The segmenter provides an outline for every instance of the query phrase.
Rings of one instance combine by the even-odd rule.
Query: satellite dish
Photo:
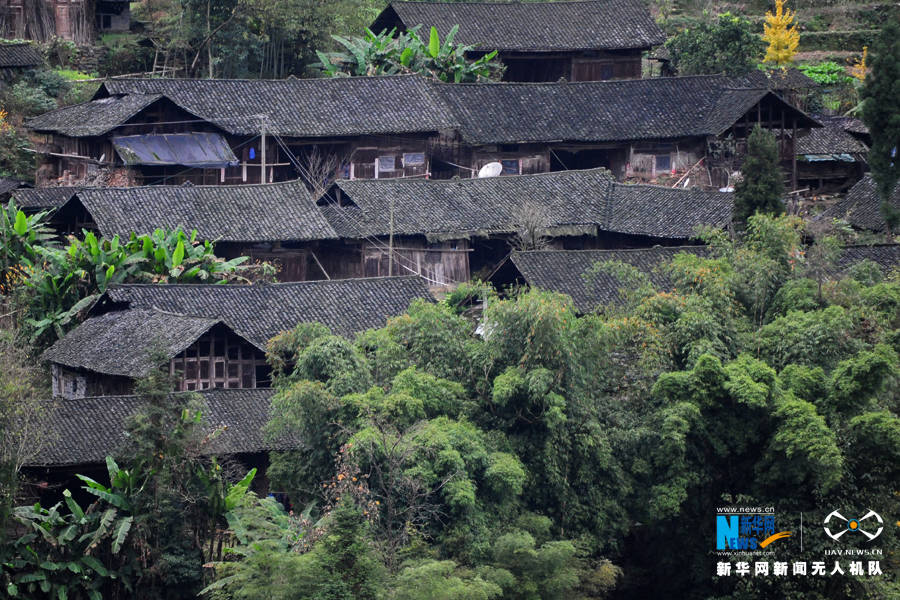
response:
[[[503,167],[500,162],[491,162],[486,164],[479,170],[478,174],[478,178],[484,178],[497,177],[502,173]]]

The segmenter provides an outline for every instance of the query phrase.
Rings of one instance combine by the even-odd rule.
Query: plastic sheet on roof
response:
[[[185,134],[139,135],[111,138],[115,149],[126,165],[176,165],[201,168],[220,168],[228,166],[237,166],[239,162],[226,141],[221,135],[214,133],[189,133]]]

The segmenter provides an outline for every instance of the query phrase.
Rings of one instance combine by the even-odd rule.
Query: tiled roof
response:
[[[92,216],[102,234],[126,236],[133,232],[141,234],[149,233],[159,227],[175,228],[179,226],[188,231],[196,229],[201,239],[225,241],[294,241],[332,239],[338,237],[310,197],[306,187],[299,181],[258,185],[204,186],[146,186],[127,188],[90,188],[79,191],[77,197]]]
[[[260,115],[264,115],[268,132],[291,137],[353,136],[371,134],[427,133],[457,129],[466,144],[572,141],[591,142],[622,141],[716,135],[726,130],[771,91],[762,86],[752,87],[745,80],[714,76],[702,76],[594,82],[443,84],[415,75],[318,79],[256,80],[120,79],[107,81],[95,101],[47,113],[27,122],[37,131],[54,131],[71,136],[101,135],[122,124],[162,94],[189,113],[235,134],[258,134],[262,128]],[[819,124],[796,110],[802,128]]]
[[[841,128],[830,123],[823,127],[811,129],[807,134],[798,137],[796,150],[797,156],[804,155],[865,154],[869,151],[865,145]]]
[[[42,188],[21,188],[13,192],[12,197],[19,208],[33,210],[35,211],[60,208],[74,196],[81,189],[76,187],[44,187]]]
[[[26,125],[33,130],[41,132],[54,132],[71,137],[86,137],[103,135],[124,123],[161,98],[160,94],[149,94],[133,93],[125,96],[112,96],[51,111],[26,120]]]
[[[821,117],[817,115],[816,117],[820,122],[827,123],[838,126],[849,133],[865,135],[870,133],[868,127],[859,119],[854,117],[840,116]]]
[[[392,2],[373,23],[372,29],[377,32],[401,23],[406,29],[421,24],[426,32],[433,26],[437,28],[443,39],[454,25],[460,25],[455,41],[462,44],[473,45],[489,50],[526,51],[550,51],[645,48],[665,42],[665,35],[654,21],[646,4],[636,0],[602,0],[598,1],[509,3],[487,2]]]
[[[581,170],[519,176],[452,180],[401,179],[337,181],[335,186],[340,188],[345,199],[350,199],[357,207],[326,207],[326,214],[336,228],[345,236],[358,238],[367,235],[387,235],[390,231],[390,220],[393,203],[394,233],[402,235],[429,234],[459,234],[500,233],[516,231],[523,205],[530,203],[544,207],[548,227],[579,225],[595,226],[601,218],[613,180],[605,169]]]
[[[17,44],[0,44],[0,68],[19,68],[32,67],[40,65],[44,62],[42,57],[35,47],[28,43],[21,43]]]
[[[404,313],[412,300],[417,298],[432,299],[423,278],[411,277],[368,278],[259,285],[167,285],[141,284],[112,286],[94,309],[95,314],[105,309],[109,303],[133,309],[152,309],[224,321],[239,335],[262,348],[270,338],[303,322],[320,322],[330,327],[335,334],[349,336],[370,328],[382,327],[388,318]]]
[[[670,290],[671,283],[660,267],[670,262],[677,253],[684,252],[705,256],[710,251],[704,246],[684,246],[680,247],[659,247],[629,250],[561,250],[514,252],[510,255],[510,260],[528,285],[569,295],[580,312],[589,312],[600,306],[621,301],[619,291],[624,284],[612,275],[600,273],[589,282],[583,275],[599,262],[618,261],[628,264],[649,275],[653,284],[660,290]],[[873,261],[886,273],[900,266],[900,245],[878,245],[874,246],[852,246],[844,248],[837,262],[836,269],[839,274],[852,265],[867,259]]]
[[[854,227],[875,231],[885,231],[887,226],[880,209],[881,199],[877,192],[876,184],[870,172],[864,176],[859,182],[852,187],[843,199],[822,213],[821,218],[833,218],[845,220]],[[900,211],[900,183],[895,187],[892,197],[892,203]]]
[[[6,178],[0,177],[0,195],[8,194],[21,187],[26,184],[22,181],[16,179]]]
[[[153,309],[115,311],[87,319],[43,353],[44,360],[73,368],[81,368],[100,373],[137,378],[147,375],[150,370],[159,366],[154,355],[158,353],[168,359],[172,358],[188,347],[220,321],[214,318],[195,317],[168,313]]]
[[[853,265],[866,260],[871,261],[878,265],[885,274],[889,273],[894,270],[900,268],[900,244],[878,244],[880,245],[862,246],[849,246],[844,248],[837,262],[837,268],[842,271]]]
[[[106,81],[98,94],[161,94],[187,111],[218,126],[223,130],[235,134],[259,134],[264,119],[268,133],[293,137],[317,137],[440,131],[453,125],[452,118],[442,104],[430,92],[425,77],[409,76],[266,80],[157,79],[118,79]]]
[[[624,285],[616,277],[602,273],[589,282],[582,276],[598,262],[611,261],[620,261],[631,265],[650,276],[652,282],[659,288],[668,289],[671,283],[658,267],[669,262],[678,252],[687,252],[704,255],[708,250],[705,246],[685,246],[681,247],[658,247],[634,250],[572,250],[515,252],[509,257],[528,285],[565,294],[572,297],[577,309],[582,312],[590,312],[599,306],[619,302],[619,290]]]
[[[732,222],[733,194],[720,192],[647,185],[628,185],[616,183],[613,187],[607,212],[608,218],[601,229],[612,232],[675,239],[689,239],[694,237],[698,226],[726,227]]]
[[[106,456],[117,454],[126,441],[125,432],[129,419],[145,405],[145,400],[138,396],[105,396],[60,401],[51,406],[46,429],[49,433],[47,444],[26,467],[51,467],[104,462]],[[271,449],[282,449],[297,445],[283,442],[271,444],[264,439],[262,429],[268,421],[270,400],[275,390],[267,389],[217,389],[199,392],[206,405],[203,421],[209,430],[221,429],[221,433],[202,449],[205,454],[234,454],[262,452]]]
[[[562,83],[431,84],[455,114],[463,141],[477,144],[565,141],[602,142],[717,135],[732,125],[770,91],[766,89],[749,88],[741,81],[719,76],[692,76],[634,80]],[[798,111],[802,122],[815,127],[815,122]]]
[[[599,230],[630,234],[682,239],[693,238],[696,225],[724,226],[731,221],[732,195],[718,192],[708,192],[644,185],[634,186],[615,183],[604,169],[590,169],[482,179],[440,180],[403,179],[338,181],[334,184],[342,193],[342,198],[355,204],[339,208],[335,204],[322,208],[335,230],[343,237],[357,238],[390,234],[392,209],[394,233],[402,235],[424,234],[432,238],[505,233],[517,230],[525,204],[541,207],[546,215],[546,227],[589,233]]]

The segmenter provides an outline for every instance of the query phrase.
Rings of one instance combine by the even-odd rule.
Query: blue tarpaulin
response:
[[[239,165],[238,160],[223,137],[215,133],[188,133],[184,134],[157,134],[116,137],[112,138],[112,142],[117,152],[126,165],[177,165],[201,168],[219,168]]]

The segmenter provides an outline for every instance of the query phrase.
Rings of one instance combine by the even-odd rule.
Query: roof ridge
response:
[[[197,394],[201,395],[226,393],[226,394],[251,393],[258,394],[262,393],[275,394],[275,388],[266,388],[258,387],[256,388],[211,388],[202,390],[186,391],[173,391],[168,394],[171,396],[189,396]],[[78,398],[65,400],[65,403],[77,402],[89,400],[94,401],[109,401],[113,399],[124,400],[145,400],[144,397],[138,394],[122,394],[118,395],[86,396]]]
[[[238,191],[243,189],[264,187],[268,188],[277,187],[286,187],[290,184],[295,184],[299,183],[305,185],[300,178],[285,181],[266,183],[255,183],[236,185],[223,185],[219,184],[205,185],[193,185],[188,186],[182,185],[153,185],[131,186],[96,186],[84,187],[70,186],[74,189],[78,189],[83,192],[91,192],[111,190],[115,191],[160,189],[165,190],[175,189],[184,190],[218,188]],[[33,188],[36,189],[48,189],[46,188]]]
[[[492,180],[513,180],[517,181],[523,178],[533,178],[560,177],[568,173],[579,173],[609,171],[606,167],[595,167],[582,169],[569,169],[562,171],[552,171],[536,173],[519,174],[510,176],[481,178],[477,177],[465,178],[438,179],[408,178],[366,179],[337,179],[332,184],[339,184],[349,182],[356,184],[386,185],[400,183],[427,183],[432,185],[451,184]],[[607,178],[612,181],[612,174]]]
[[[623,252],[634,253],[663,250],[676,250],[700,248],[710,248],[706,245],[690,245],[668,246],[657,245],[647,248],[627,248],[587,249],[561,249],[557,250],[553,249],[514,251],[510,254],[517,255],[529,254],[533,255],[542,254],[565,254],[610,253],[614,252],[619,253]]]
[[[503,81],[497,82],[479,82],[453,83],[430,79],[426,80],[438,86],[449,87],[483,87],[487,86],[510,87],[572,86],[603,86],[648,84],[652,82],[697,80],[706,79],[717,79],[730,80],[734,78],[719,74],[701,74],[695,75],[657,77],[637,79],[625,79],[590,81],[570,81],[565,79],[554,81],[532,82]],[[722,89],[764,89],[760,88],[743,86],[744,87],[726,88],[722,85]],[[429,4],[431,2],[422,2]]]
[[[399,74],[363,76],[358,75],[343,77],[310,77],[306,78],[290,77],[275,79],[245,78],[217,78],[213,79],[203,78],[153,78],[143,77],[137,78],[109,77],[103,80],[102,84],[109,82],[155,82],[201,83],[246,82],[268,84],[303,82],[308,81],[332,81],[365,80],[411,78],[420,78],[426,81],[430,78],[418,73],[397,73]],[[159,92],[136,92],[134,94],[150,94]],[[127,95],[133,95],[129,91]]]
[[[312,287],[316,286],[343,283],[363,283],[384,280],[403,280],[422,279],[417,275],[403,275],[399,276],[361,277],[354,278],[313,280],[294,282],[284,282],[268,283],[260,285],[236,284],[218,284],[204,283],[200,284],[184,283],[135,283],[113,284],[109,286],[108,291],[133,287],[138,288],[152,288],[156,289],[171,288],[190,289],[199,288],[250,289],[256,289],[276,287],[284,288],[289,287]]]

